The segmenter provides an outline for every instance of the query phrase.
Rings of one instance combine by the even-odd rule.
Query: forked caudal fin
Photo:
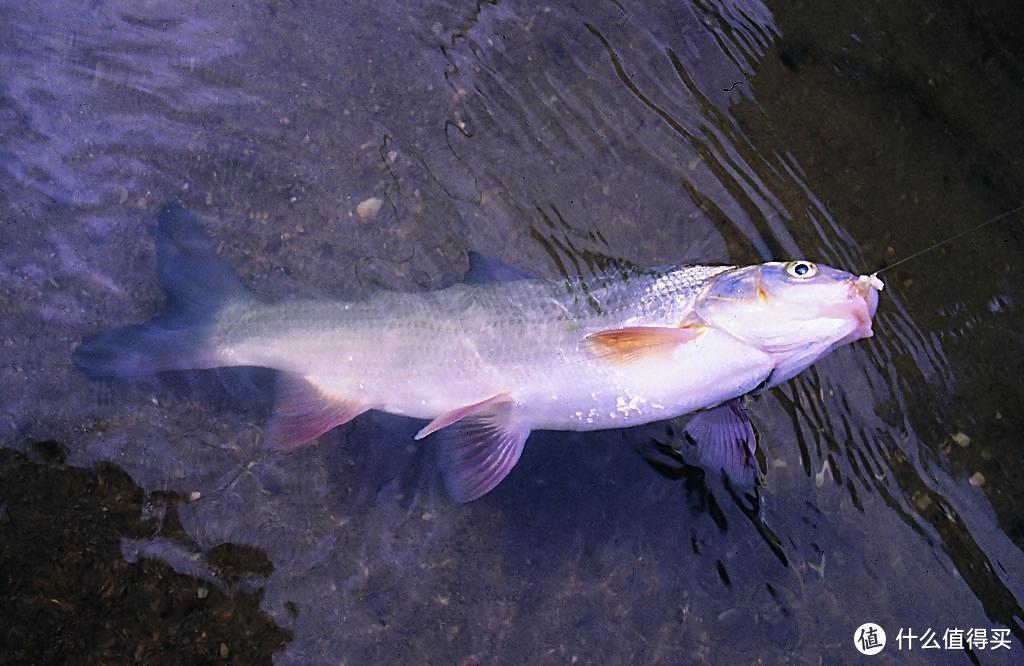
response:
[[[161,209],[156,243],[159,281],[166,294],[165,308],[160,314],[146,323],[111,330],[88,337],[73,352],[73,361],[90,376],[133,376],[163,371],[216,367],[219,363],[209,341],[218,313],[229,303],[251,299],[251,295],[215,253],[210,241],[194,216],[176,202]]]

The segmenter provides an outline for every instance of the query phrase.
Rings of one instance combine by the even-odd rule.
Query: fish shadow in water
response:
[[[289,468],[288,459],[294,457],[297,465],[309,465],[311,460],[302,454],[309,449],[326,447],[326,463],[338,486],[339,502],[351,505],[393,500],[408,508],[424,493],[443,493],[433,441],[414,442],[413,437],[423,422],[371,410],[349,423],[331,430],[311,442],[292,450],[265,447],[260,434],[249,438],[251,462],[275,460],[275,467]],[[95,378],[89,380],[101,412],[125,410],[125,405],[138,405],[152,402],[174,412],[192,411],[191,431],[180,433],[183,438],[201,431],[216,432],[214,419],[222,417],[230,421],[231,432],[223,437],[225,447],[244,435],[244,423],[252,423],[258,432],[263,432],[274,413],[278,388],[278,372],[272,369],[246,366],[198,370],[176,370],[138,377]],[[269,476],[260,474],[258,467],[253,470],[271,494],[279,491]]]
[[[726,497],[750,522],[781,563],[789,566],[780,541],[763,519],[761,488],[735,487],[725,475],[706,472],[680,452],[682,439],[671,422],[648,427],[583,433],[534,431],[514,472],[492,492],[475,502],[451,507],[465,513],[500,511],[511,560],[529,553],[535,575],[560,566],[556,554],[577,550],[579,542],[598,544],[610,540],[672,540],[683,536],[696,517],[706,514],[720,533],[729,533],[732,510],[721,502]],[[325,462],[330,472],[333,502],[340,506],[382,508],[386,505],[402,510],[448,502],[441,479],[437,442],[432,438],[417,442],[412,439],[421,421],[372,411],[326,434],[307,446],[327,448]],[[102,392],[121,398],[126,394],[159,397],[160,402],[187,401],[205,406],[203,411],[234,414],[234,418],[263,425],[274,411],[276,371],[260,368],[242,367],[195,371],[171,371],[148,377],[98,381]],[[285,468],[292,451],[260,450],[256,457],[279,456]],[[658,477],[681,484],[685,502],[672,501],[674,485],[659,484]],[[310,459],[296,457],[296,475]]]
[[[289,466],[288,457],[296,457],[296,476],[304,473],[297,466],[310,463],[301,453],[311,448],[324,449],[324,463],[330,472],[335,494],[345,495],[343,502],[352,505],[391,502],[405,508],[413,506],[421,495],[442,490],[434,453],[427,442],[415,442],[413,436],[422,422],[416,420],[372,410],[348,423],[330,430],[318,438],[292,450],[268,447],[261,441],[255,456],[263,459],[276,458],[277,463],[285,468]],[[213,410],[230,412],[251,420],[264,433],[273,415],[279,388],[277,371],[259,367],[238,367],[211,370],[161,373],[162,390],[169,390],[181,398],[202,402]]]
[[[686,450],[685,434],[678,433],[671,421],[665,428],[666,442],[654,437],[641,446],[638,451],[648,466],[664,478],[681,483],[688,506],[696,513],[706,513],[722,533],[730,530],[726,512],[716,496],[714,480],[720,481],[721,492],[749,521],[774,555],[784,567],[789,567],[789,560],[782,546],[781,540],[767,524],[764,508],[765,498],[762,492],[765,482],[763,475],[755,484],[734,484],[729,475],[721,471],[714,473],[690,462],[690,454]],[[760,465],[764,469],[764,454],[759,445],[757,452]]]
[[[261,416],[269,418],[274,404],[276,371],[257,367],[231,367],[215,369],[168,371],[149,375],[126,377],[99,377],[87,379],[99,407],[118,407],[122,410],[129,401],[137,402],[155,398],[162,404],[172,404],[178,402],[189,402],[202,405],[210,411],[223,412],[236,412],[257,418]]]
[[[335,496],[350,507],[392,504],[409,510],[419,503],[429,505],[444,494],[433,440],[414,441],[414,436],[423,421],[372,410],[322,436],[314,446],[330,446],[329,465],[333,472],[331,476],[346,486],[335,488]]]

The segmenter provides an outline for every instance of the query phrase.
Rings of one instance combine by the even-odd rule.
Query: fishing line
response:
[[[981,223],[976,226],[961,232],[951,237],[947,238],[897,261],[876,271],[873,275],[877,275],[929,252],[941,246],[975,232],[983,228],[1024,210],[1024,203],[1010,210],[1000,214]]]

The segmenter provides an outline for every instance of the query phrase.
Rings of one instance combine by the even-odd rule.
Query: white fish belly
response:
[[[684,344],[672,353],[622,364],[595,358],[573,339],[561,341],[565,347],[540,349],[511,363],[501,354],[490,354],[466,339],[443,343],[426,341],[410,352],[408,346],[379,335],[372,344],[354,345],[350,339],[344,344],[281,344],[292,350],[287,365],[333,397],[401,415],[427,419],[498,394],[507,394],[517,403],[516,420],[531,429],[588,430],[623,427],[669,418],[716,404],[752,390],[768,376],[774,366],[770,357],[726,334],[710,330],[695,340]],[[426,353],[425,348],[440,348],[444,353]]]
[[[715,405],[753,390],[769,376],[775,364],[769,356],[723,333],[709,330],[693,341],[680,345],[673,353],[619,365],[598,359],[589,359],[578,367],[551,368],[537,374],[537,381],[516,398],[522,403],[523,418],[533,429],[588,430],[631,426],[673,417]]]

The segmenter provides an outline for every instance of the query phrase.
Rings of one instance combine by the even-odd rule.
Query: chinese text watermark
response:
[[[896,649],[901,651],[924,650],[1010,650],[1010,629],[996,628],[945,628],[941,634],[931,628],[923,629],[918,635],[913,628],[900,627],[896,635],[894,645]],[[854,644],[858,651],[866,655],[873,655],[882,651],[887,645],[887,635],[880,625],[868,622],[861,625],[854,631]]]

